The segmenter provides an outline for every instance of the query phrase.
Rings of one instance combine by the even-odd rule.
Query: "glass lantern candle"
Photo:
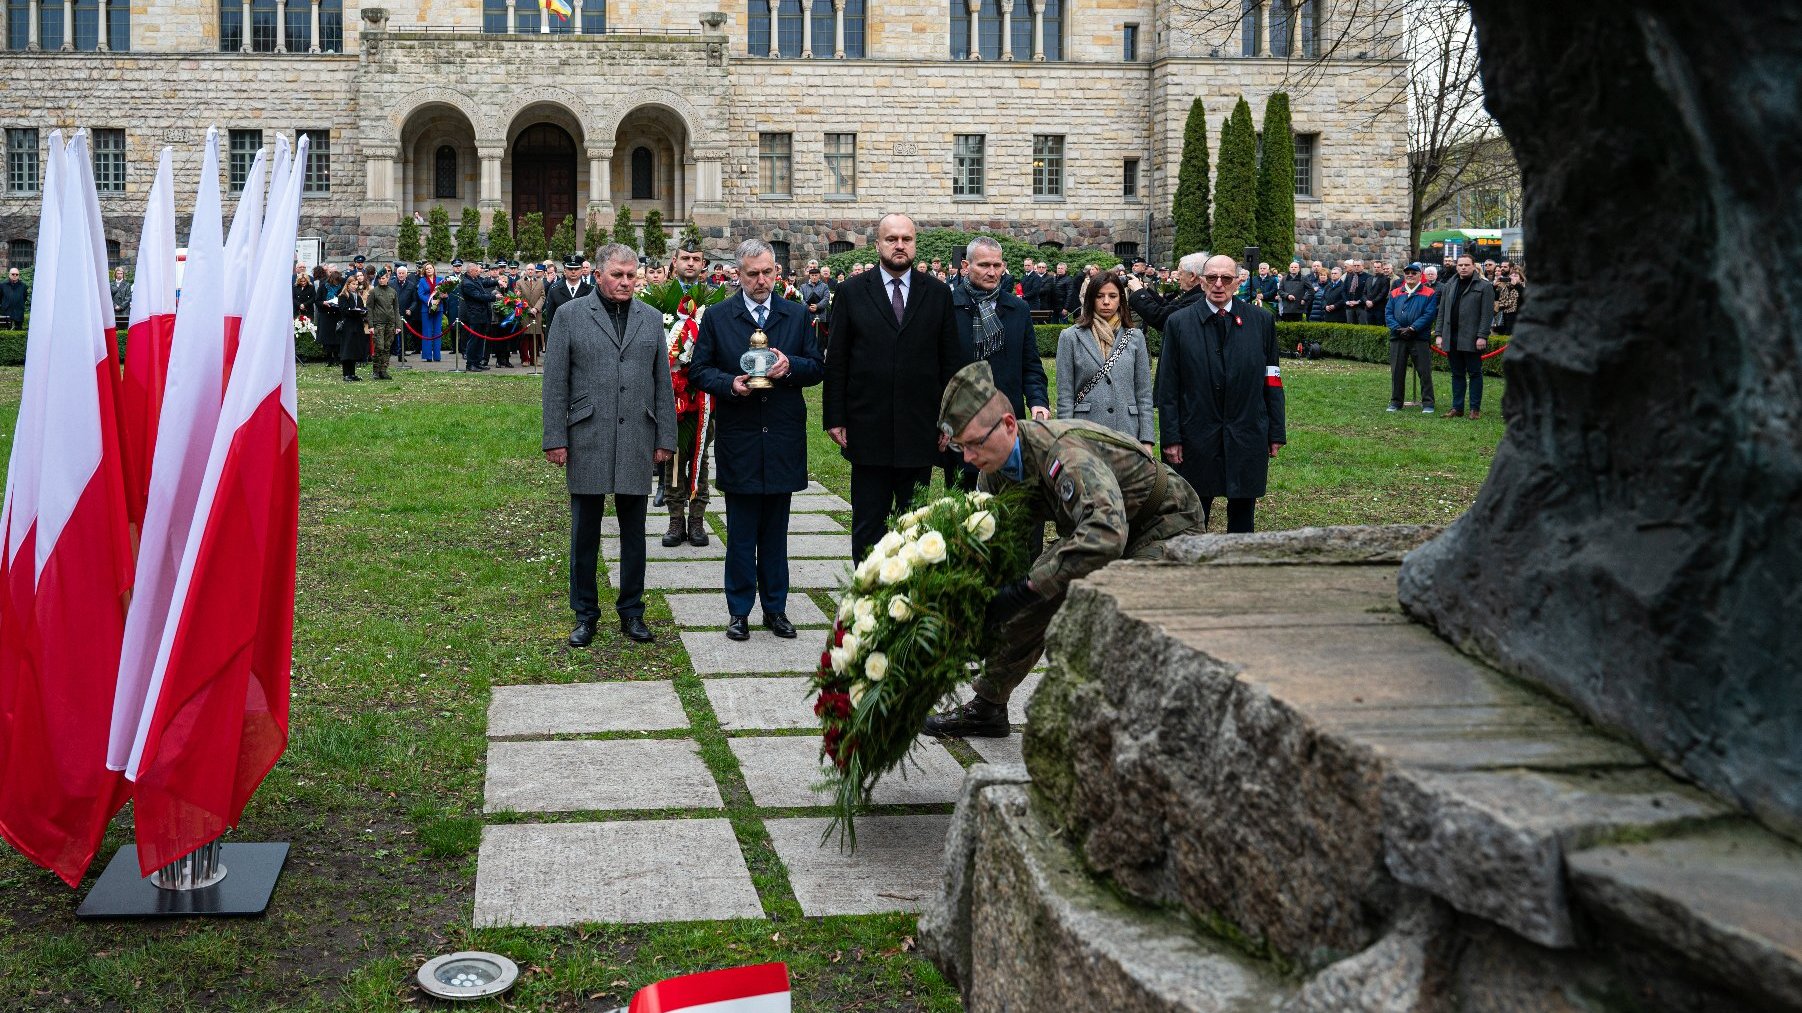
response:
[[[777,361],[776,353],[769,348],[767,336],[762,329],[756,329],[751,336],[749,350],[741,356],[740,364],[747,377],[747,386],[754,389],[767,389],[773,385],[767,374]]]

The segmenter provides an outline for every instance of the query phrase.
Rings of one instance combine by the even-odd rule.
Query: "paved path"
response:
[[[763,916],[767,899],[759,897],[714,776],[703,760],[672,681],[494,687],[490,704],[485,811],[515,820],[487,826],[479,852],[474,917],[477,926],[730,919]],[[725,638],[726,607],[720,590],[724,518],[713,516],[714,546],[664,550],[651,531],[647,584],[669,604],[675,622],[657,627],[660,638],[680,637],[754,805],[754,811],[787,873],[788,889],[808,916],[918,910],[939,881],[942,846],[964,767],[943,744],[923,738],[916,768],[881,783],[875,801],[904,808],[859,819],[856,853],[819,843],[830,813],[815,786],[821,779],[817,736],[796,732],[816,727],[805,676],[817,663],[838,578],[849,565],[849,533],[831,513],[849,510],[845,501],[814,484],[794,500],[789,617],[801,628],[798,640],[780,640],[759,629],[742,644]],[[984,757],[1019,758],[1017,736],[974,744]],[[609,524],[605,566],[617,559],[617,527]],[[1015,699],[1017,718],[1037,676]]]

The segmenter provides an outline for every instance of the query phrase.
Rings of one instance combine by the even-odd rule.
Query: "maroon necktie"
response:
[[[902,282],[900,278],[895,278],[891,280],[892,292],[892,298],[891,302],[896,322],[898,326],[902,324],[905,310],[905,304],[902,292]]]

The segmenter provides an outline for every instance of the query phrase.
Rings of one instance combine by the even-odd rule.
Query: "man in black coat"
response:
[[[956,331],[949,288],[935,278],[914,270],[916,226],[905,214],[889,214],[877,224],[878,267],[849,280],[842,286],[832,318],[823,395],[823,426],[851,465],[852,546],[854,559],[860,561],[886,531],[889,514],[908,507],[917,488],[927,485],[944,443],[937,429],[938,404],[946,382],[965,362]]]
[[[10,327],[19,328],[23,326],[28,300],[28,288],[22,279],[20,270],[15,266],[8,270],[6,281],[0,283],[0,317],[10,322]]]
[[[1191,253],[1183,257],[1179,263],[1177,277],[1180,290],[1177,296],[1171,299],[1162,298],[1152,288],[1136,278],[1128,278],[1127,283],[1129,290],[1128,301],[1133,314],[1149,329],[1158,330],[1161,334],[1168,319],[1175,313],[1203,300],[1199,271],[1206,258],[1202,253]]]
[[[740,244],[737,259],[741,290],[703,315],[689,372],[689,381],[715,397],[716,485],[725,496],[727,535],[724,587],[728,609],[727,637],[736,640],[749,639],[748,617],[753,600],[761,600],[763,626],[779,637],[794,639],[796,631],[785,615],[788,584],[787,540],[791,495],[807,486],[807,409],[802,389],[821,382],[825,369],[805,310],[795,302],[772,297],[777,268],[771,246],[755,238]],[[755,331],[763,331],[776,360],[768,372],[769,387],[752,387],[741,364]]]
[[[396,286],[397,310],[403,325],[394,338],[392,352],[400,364],[405,365],[405,349],[409,335],[419,330],[421,326],[420,314],[421,306],[417,282],[406,264],[396,264],[394,285]]]
[[[1021,298],[1014,296],[1005,284],[1003,250],[997,241],[981,236],[969,244],[965,284],[953,292],[953,313],[964,360],[969,363],[980,359],[990,363],[995,388],[1004,395],[1017,418],[1050,419],[1047,378],[1038,351],[1029,307]],[[958,482],[966,490],[974,489],[978,470],[953,458],[946,465],[947,486],[952,485],[955,468]]]
[[[1030,310],[1039,307],[1039,298],[1044,282],[1044,276],[1038,269],[1037,263],[1031,258],[1023,258],[1023,269],[1021,298]]]
[[[1304,273],[1299,263],[1291,262],[1287,273],[1279,282],[1277,315],[1285,321],[1298,322],[1308,319],[1313,290],[1310,281],[1310,276]]]
[[[457,289],[460,304],[459,319],[464,329],[466,348],[465,354],[466,372],[487,371],[488,341],[485,337],[494,329],[492,306],[498,297],[491,281],[483,276],[480,264],[472,261],[464,265],[464,275]]]
[[[1204,301],[1172,316],[1168,321],[1153,395],[1158,408],[1162,453],[1201,497],[1205,524],[1215,497],[1227,497],[1227,532],[1252,532],[1256,499],[1266,493],[1268,466],[1286,440],[1285,406],[1273,320],[1266,311],[1232,298],[1237,282],[1236,264],[1230,256],[1218,255],[1207,260],[1202,268]]]
[[[562,281],[548,284],[544,302],[543,325],[547,336],[558,308],[567,303],[585,296],[593,290],[593,284],[583,277],[583,258],[578,252],[564,258],[564,277]]]

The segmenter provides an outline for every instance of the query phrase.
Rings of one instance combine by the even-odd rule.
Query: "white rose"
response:
[[[888,668],[888,662],[885,653],[879,651],[872,653],[865,662],[864,669],[867,678],[873,682],[882,680],[886,675]]]
[[[925,517],[929,511],[928,508],[923,507],[910,511],[898,518],[898,522],[905,527],[914,526],[918,525]]]
[[[853,608],[852,614],[859,620],[873,617],[875,613],[875,600],[866,597],[858,599]]]
[[[829,658],[833,671],[838,674],[843,674],[851,658],[842,646],[829,649]]]
[[[890,530],[881,538],[874,548],[875,552],[884,557],[892,556],[904,543],[903,536]]]
[[[890,557],[881,564],[879,575],[880,582],[885,585],[891,585],[905,580],[912,573],[912,567],[904,558],[896,557]]]
[[[911,618],[912,614],[911,604],[906,595],[897,595],[889,600],[888,613],[891,619],[898,621],[905,621]]]
[[[947,548],[944,536],[936,531],[930,531],[919,539],[917,545],[920,556],[928,563],[937,563],[945,560],[947,553]]]
[[[854,579],[860,589],[868,590],[876,578],[883,560],[878,554],[872,552],[856,568],[854,572]]]
[[[903,536],[910,541],[917,538],[919,534],[919,528],[918,524],[909,524],[902,532]]]
[[[969,494],[969,500],[973,505],[982,506],[993,500],[993,495],[987,492],[978,491]]]
[[[858,707],[869,688],[868,682],[859,681],[852,686],[849,694],[853,708]]]
[[[909,542],[903,546],[897,554],[897,558],[904,560],[908,565],[910,569],[919,567],[924,562],[922,554],[916,542]]]
[[[853,625],[853,631],[857,636],[866,637],[874,631],[877,622],[874,616],[860,616]]]
[[[955,505],[955,500],[949,496],[942,496],[935,501],[932,506]]]
[[[836,616],[837,620],[842,623],[851,617],[856,604],[859,600],[857,596],[847,592],[841,600]]]
[[[977,537],[979,541],[986,542],[992,538],[996,529],[996,522],[992,513],[985,509],[971,515],[964,523],[965,528]]]
[[[864,643],[856,634],[848,633],[844,638],[841,646],[844,651],[848,661],[855,661]]]

